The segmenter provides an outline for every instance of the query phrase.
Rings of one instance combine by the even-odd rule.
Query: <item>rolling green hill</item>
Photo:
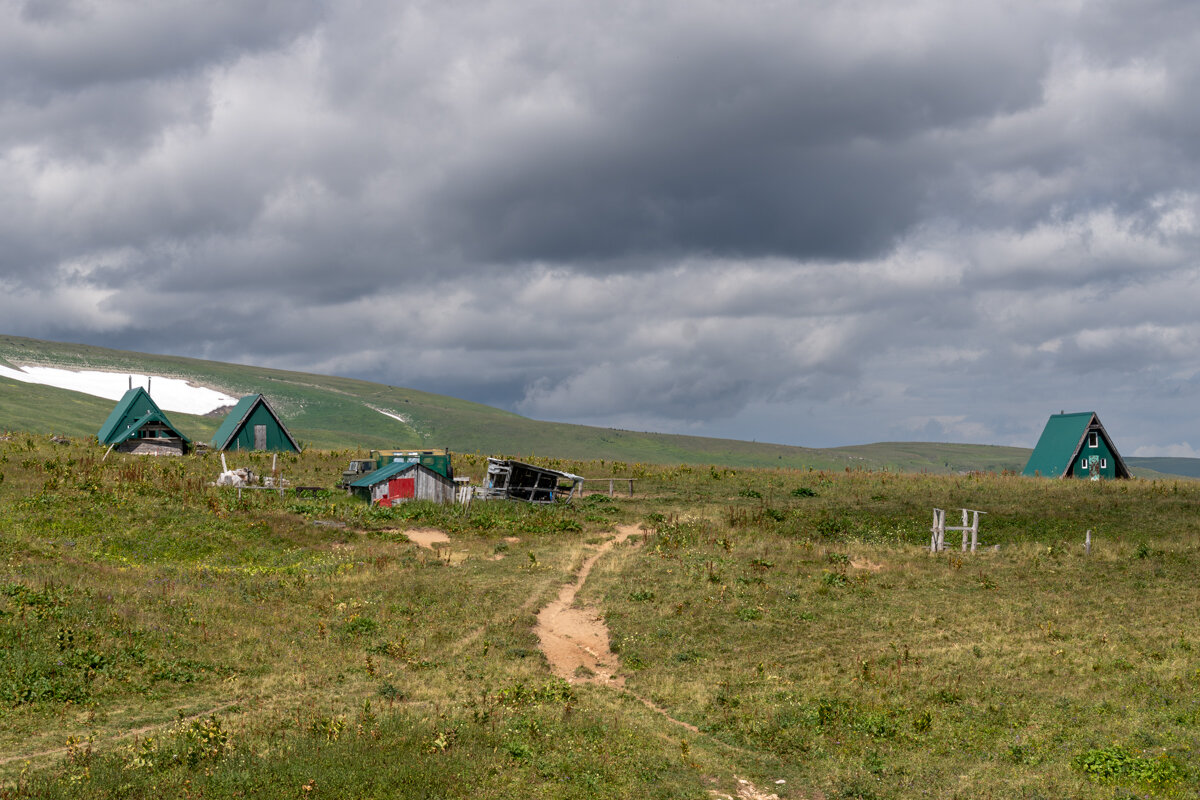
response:
[[[638,432],[532,420],[506,411],[460,399],[353,379],[0,335],[0,363],[155,374],[185,379],[237,396],[259,392],[265,394],[303,445],[331,450],[406,447],[445,447],[460,452],[667,464],[680,463],[716,464],[733,467],[775,467],[827,469],[880,469],[937,473],[1020,471],[1031,452],[1025,448],[959,444],[896,442],[823,449],[703,437]],[[0,378],[0,429],[82,436],[94,435],[112,407],[113,402],[75,392]],[[1187,475],[1200,474],[1192,459],[1131,459],[1143,477],[1165,472]],[[222,417],[197,416],[172,412],[171,419],[194,441],[209,441]],[[385,415],[383,411],[405,418],[406,423]]]
[[[1163,474],[1196,478],[1200,478],[1200,459],[1181,457],[1128,457],[1124,459],[1135,474],[1141,474],[1143,470]]]

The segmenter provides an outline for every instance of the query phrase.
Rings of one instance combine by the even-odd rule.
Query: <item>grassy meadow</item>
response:
[[[782,798],[1082,798],[1195,797],[1200,789],[1200,521],[1200,483],[1191,481],[1053,482],[992,473],[953,476],[853,470],[759,469],[546,460],[549,465],[589,476],[637,476],[635,498],[591,495],[561,507],[479,502],[466,509],[423,504],[376,510],[333,490],[308,497],[210,488],[221,467],[212,454],[170,460],[109,455],[92,440],[59,445],[43,435],[17,433],[0,444],[0,798],[202,797],[691,798],[737,795],[739,778]],[[601,559],[577,598],[604,616],[628,691],[555,679],[538,649],[534,616],[619,524],[641,525],[643,533]],[[980,553],[927,552],[933,506],[984,510]],[[279,458],[281,473],[297,486],[333,485],[350,454],[316,450]],[[440,528],[452,541],[440,551],[415,547],[400,532],[412,528]],[[271,455],[238,456],[234,465],[270,472]],[[459,473],[481,476],[483,458],[467,454],[455,462]],[[694,733],[644,705],[643,698],[699,731]],[[1086,529],[1094,531],[1091,555],[1082,546]]]

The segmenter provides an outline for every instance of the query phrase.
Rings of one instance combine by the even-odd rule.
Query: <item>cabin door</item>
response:
[[[254,425],[254,450],[265,450],[267,447],[267,438],[266,425]]]
[[[405,478],[394,478],[389,481],[388,492],[388,496],[393,503],[398,500],[411,499],[415,497],[415,478],[411,477]]]

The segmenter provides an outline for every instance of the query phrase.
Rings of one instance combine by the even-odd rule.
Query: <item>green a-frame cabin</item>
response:
[[[1130,478],[1130,472],[1098,417],[1093,411],[1051,415],[1022,473],[1023,476],[1037,477],[1096,479],[1107,478]]]
[[[211,448],[216,451],[259,450],[300,452],[300,447],[262,394],[243,396],[230,412],[216,432],[211,442]]]
[[[118,402],[99,430],[97,436],[100,443],[108,445],[119,452],[158,455],[185,455],[191,447],[191,440],[175,427],[142,387],[131,387]]]

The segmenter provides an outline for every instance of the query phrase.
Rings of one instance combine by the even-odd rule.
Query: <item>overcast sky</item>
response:
[[[1033,445],[1049,413],[1095,409],[1124,455],[1200,455],[1200,5],[1193,0],[803,1],[797,0],[308,2],[0,0],[0,333],[359,377],[477,400],[541,419],[821,446],[899,439]]]

